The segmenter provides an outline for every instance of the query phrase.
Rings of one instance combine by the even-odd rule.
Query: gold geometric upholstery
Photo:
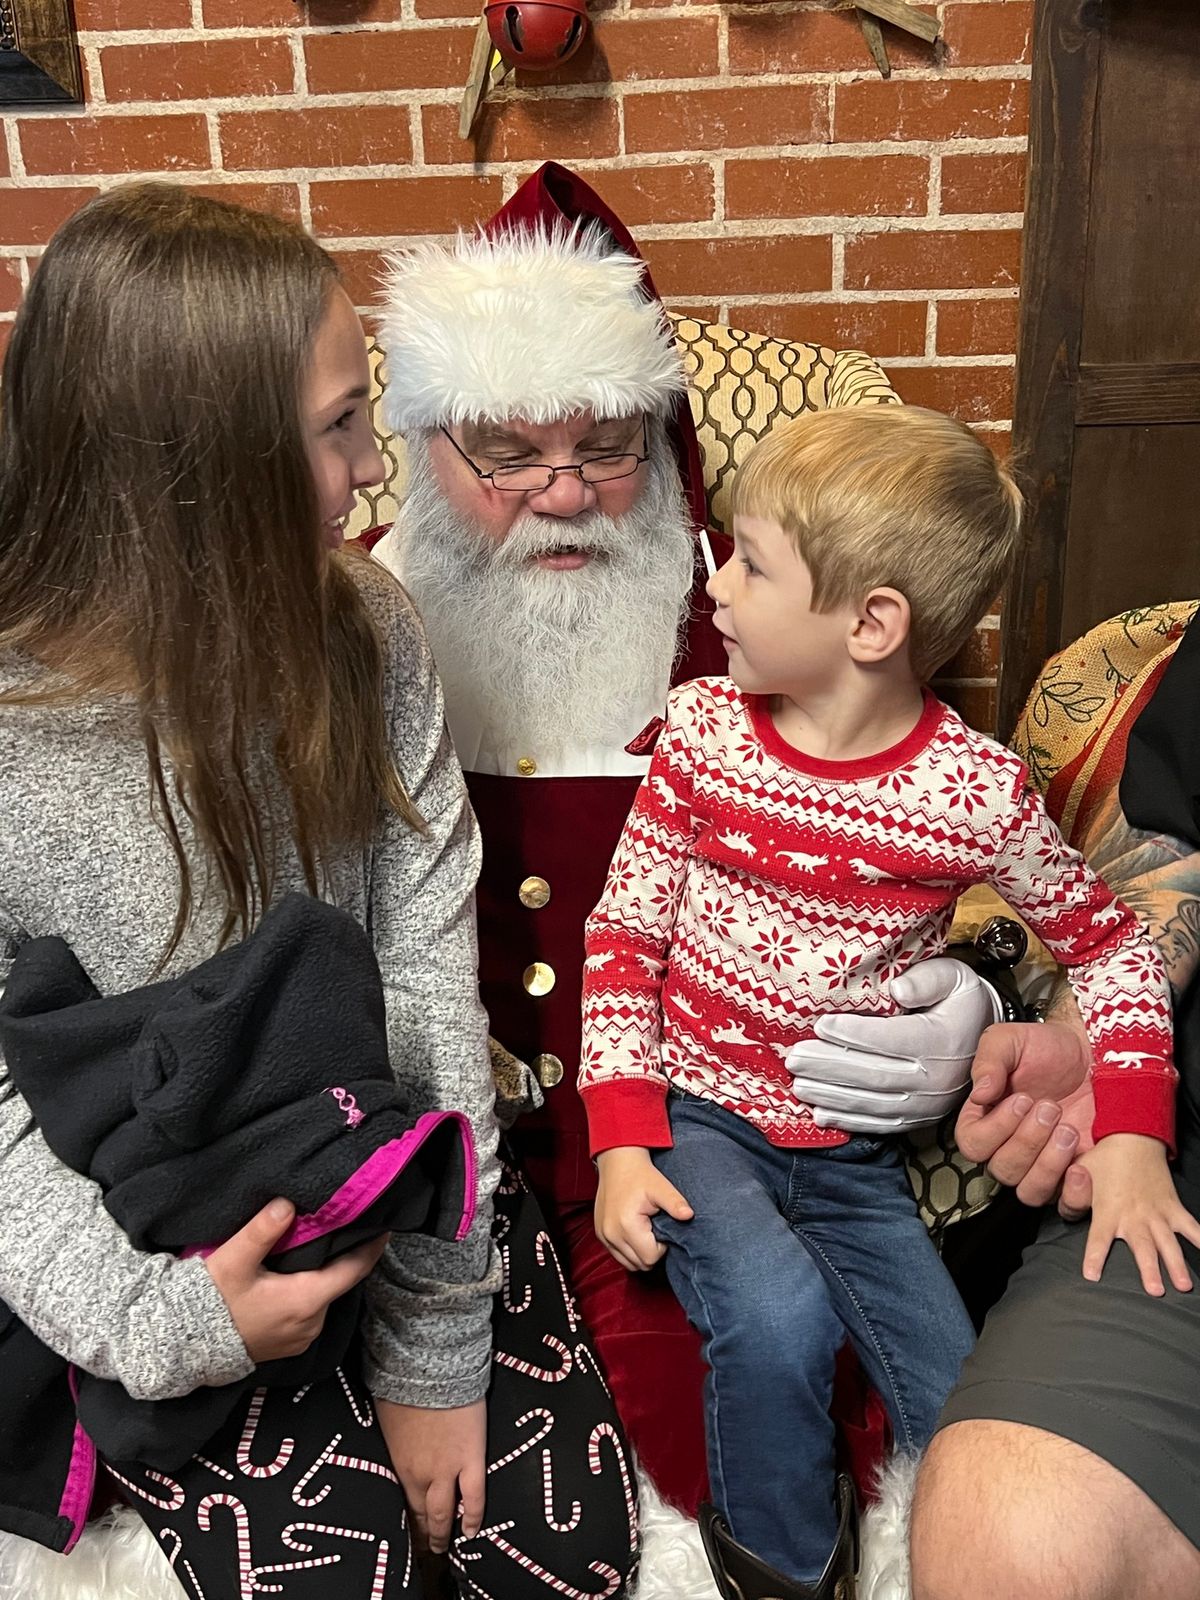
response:
[[[386,476],[382,484],[372,489],[360,490],[355,509],[346,526],[346,537],[356,538],[372,527],[389,526],[398,519],[400,498],[407,480],[407,463],[403,440],[387,428],[382,417],[381,398],[385,380],[383,349],[373,337],[367,342],[371,376],[370,408],[373,431],[385,462]]]
[[[723,531],[728,531],[730,489],[734,473],[751,449],[776,423],[815,410],[851,405],[900,403],[881,367],[869,356],[859,351],[835,351],[823,346],[789,343],[721,325],[704,325],[687,318],[673,317],[676,339],[682,353],[702,459],[710,522]]]
[[[882,370],[871,357],[859,351],[835,351],[823,346],[786,343],[763,335],[675,316],[671,317],[690,385],[689,394],[703,463],[706,492],[713,526],[726,529],[732,475],[750,449],[777,421],[826,407],[900,402]],[[368,345],[371,365],[373,426],[389,470],[382,486],[363,492],[347,530],[352,538],[373,526],[391,524],[397,517],[406,474],[403,442],[385,428],[380,413],[383,353],[373,339]]]

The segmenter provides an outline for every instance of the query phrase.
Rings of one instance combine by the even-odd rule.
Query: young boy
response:
[[[779,429],[753,451],[734,484],[734,556],[709,582],[731,677],[700,679],[672,691],[667,720],[587,930],[581,1082],[599,1174],[597,1234],[630,1271],[651,1267],[664,1253],[672,1285],[706,1343],[709,1471],[715,1499],[735,1539],[792,1581],[814,1583],[834,1542],[834,1434],[828,1413],[835,1355],[847,1334],[888,1409],[898,1447],[922,1448],[974,1336],[964,1310],[916,1212],[897,1144],[820,1128],[795,1096],[783,1057],[823,1011],[894,1012],[890,980],[944,947],[958,896],[973,883],[991,883],[1067,967],[1095,1050],[1094,1215],[1088,1272],[1097,1277],[1113,1237],[1130,1241],[1149,1287],[1160,1252],[1177,1289],[1190,1285],[1174,1232],[1200,1240],[1200,1230],[1179,1204],[1167,1166],[1175,1095],[1169,993],[1161,960],[1134,918],[1059,835],[1013,753],[970,729],[922,685],[965,640],[1002,584],[1018,547],[1022,501],[1014,483],[967,427],[927,410],[883,406],[812,413]]]

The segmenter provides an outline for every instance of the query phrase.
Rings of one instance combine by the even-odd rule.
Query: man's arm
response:
[[[1094,1111],[1087,1071],[1091,1061],[1073,994],[1064,979],[1051,998],[1045,1025],[1001,1025],[985,1034],[973,1071],[974,1087],[955,1130],[962,1151],[972,1159],[987,1163],[995,1178],[1015,1188],[1020,1199],[1031,1206],[1049,1203],[1062,1190],[1061,1210],[1075,1216],[1090,1204],[1090,1184],[1084,1169],[1070,1165],[1088,1148]],[[1124,817],[1115,788],[1098,809],[1079,845],[1086,857],[1146,927],[1164,959],[1174,999],[1186,989],[1200,967],[1200,855],[1180,841],[1134,828]]]
[[[1181,841],[1135,829],[1124,817],[1115,789],[1104,801],[1079,845],[1089,862],[1146,927],[1164,959],[1174,999],[1178,1001],[1200,967],[1200,854]]]

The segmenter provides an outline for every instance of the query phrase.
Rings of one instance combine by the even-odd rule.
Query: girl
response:
[[[43,933],[62,936],[105,995],[187,969],[249,932],[278,897],[298,888],[343,906],[368,930],[383,975],[392,1063],[412,1113],[451,1106],[470,1116],[478,1154],[477,1219],[460,1244],[412,1237],[362,1249],[317,1272],[281,1277],[262,1265],[292,1214],[278,1201],[203,1262],[137,1253],[106,1212],[97,1187],[56,1161],[10,1083],[0,1089],[0,1296],[51,1351],[143,1398],[164,1398],[240,1379],[258,1363],[306,1348],[331,1302],[368,1273],[361,1363],[303,1391],[265,1390],[173,1478],[122,1462],[112,1477],[161,1541],[187,1594],[210,1600],[266,1587],[290,1600],[329,1593],[326,1569],[336,1565],[339,1594],[416,1595],[403,1499],[422,1543],[450,1551],[465,1593],[544,1596],[547,1584],[615,1595],[630,1570],[635,1539],[624,1447],[530,1197],[512,1173],[500,1178],[484,1017],[476,993],[472,896],[480,851],[425,638],[405,594],[370,560],[339,549],[356,491],[383,476],[368,413],[368,367],[361,327],[328,256],[297,227],[162,184],[140,184],[96,198],[49,245],[17,320],[3,373],[0,456],[0,958]],[[0,1527],[30,1528],[0,1503]]]

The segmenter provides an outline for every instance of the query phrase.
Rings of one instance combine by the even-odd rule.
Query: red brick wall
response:
[[[790,337],[865,348],[881,358],[905,399],[957,412],[1002,450],[1009,430],[1029,69],[1030,0],[946,0],[938,5],[947,49],[940,66],[927,46],[885,28],[895,76],[878,78],[854,17],[807,1],[598,0],[593,37],[581,54],[551,78],[504,92],[486,111],[473,145],[457,140],[457,111],[480,0],[75,0],[88,88],[88,107],[6,115],[0,150],[0,345],[35,257],[56,225],[93,191],[131,174],[161,174],[298,216],[336,251],[355,299],[369,305],[380,251],[402,237],[442,233],[488,214],[538,161],[553,156],[582,169],[639,236],[668,301],[707,317]],[[988,627],[955,667],[956,699],[982,725],[990,725],[997,633]]]

